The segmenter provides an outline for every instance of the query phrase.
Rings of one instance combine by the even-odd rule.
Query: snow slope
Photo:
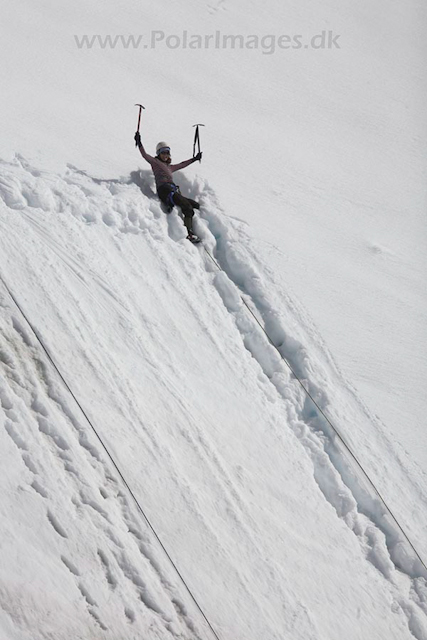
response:
[[[426,8],[419,0],[408,0],[403,6],[389,0],[353,2],[333,0],[285,4],[275,0],[264,3],[220,0],[186,3],[185,7],[171,2],[142,4],[135,0],[98,3],[79,0],[66,7],[48,0],[38,4],[25,0],[8,8],[1,29],[5,63],[0,71],[3,86],[8,87],[9,99],[2,102],[2,158],[11,160],[18,151],[36,166],[56,171],[70,163],[104,179],[128,174],[142,162],[131,148],[137,116],[135,102],[146,104],[141,131],[149,151],[161,138],[171,142],[176,161],[191,155],[192,123],[205,122],[202,143],[205,153],[201,170],[210,181],[227,213],[247,220],[255,245],[287,291],[305,307],[349,380],[396,440],[422,468],[427,464],[427,436],[424,428],[425,402],[418,385],[427,378],[425,277],[426,135],[424,108],[427,91],[424,69]],[[167,48],[166,36],[181,37],[184,30],[190,34],[257,35],[301,34],[304,43],[323,31],[339,34],[338,47],[285,49],[211,48]],[[142,36],[140,47],[78,47],[76,40],[92,34]],[[164,41],[151,49],[152,32],[164,32]]]
[[[350,425],[373,427],[366,412],[340,378],[328,356],[291,301],[274,306],[275,285],[256,263],[243,225],[220,214],[212,189],[201,181],[192,183],[193,196],[200,192],[203,215],[197,228],[224,270],[220,272],[203,248],[189,245],[177,213],[166,218],[155,198],[146,196],[148,176],[136,177],[139,184],[94,180],[71,168],[63,177],[18,162],[2,165],[2,240],[2,278],[72,389],[220,637],[265,638],[415,637],[426,639],[426,574],[414,554],[327,430],[275,349],[270,344],[239,295],[254,310],[339,428],[359,446]],[[72,627],[73,637],[115,637],[119,632],[127,637],[207,637],[206,626],[96,438],[3,285],[2,300],[2,449],[8,452],[3,495],[7,495],[2,556],[6,561],[2,591],[4,633],[9,637],[67,638]],[[409,482],[397,454],[388,450],[389,483],[401,475],[399,491],[425,507],[425,488]],[[311,354],[302,341],[303,336],[318,345]],[[370,463],[383,464],[370,450]],[[388,441],[377,436],[384,453]]]
[[[324,416],[338,429],[425,562],[427,528],[425,398],[421,391],[426,377],[426,249],[425,6],[414,0],[401,5],[391,2],[263,3],[219,0],[195,3],[75,2],[71,5],[23,0],[8,7],[0,27],[4,52],[0,77],[9,97],[1,105],[4,127],[0,157],[1,388],[2,512],[0,546],[0,638],[208,637],[212,633],[96,437],[4,286],[8,287],[49,350],[221,638],[426,638],[426,573],[408,541]],[[183,189],[202,201],[198,228],[211,255],[186,243],[176,214],[166,218],[154,196],[152,178],[132,144],[138,102],[145,104],[141,134],[149,152],[161,138],[170,141],[175,161],[190,156],[194,122],[202,121],[203,164],[190,167],[179,179]],[[339,34],[339,48],[261,49],[77,46],[76,34],[143,34],[144,44],[154,29],[169,34],[257,34],[302,34],[305,43],[324,30]],[[316,409],[286,365],[287,361],[317,402]],[[276,347],[272,347],[258,323],[267,330]]]

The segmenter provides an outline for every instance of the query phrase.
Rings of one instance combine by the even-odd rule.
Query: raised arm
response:
[[[188,166],[198,160],[201,160],[202,154],[200,151],[196,156],[192,158],[177,164],[173,164],[169,165],[169,169],[173,172],[184,168]]]
[[[151,164],[151,163],[154,159],[153,157],[146,153],[146,152],[142,144],[141,139],[139,132],[136,132],[134,139],[136,144],[139,149],[142,156],[147,162]]]

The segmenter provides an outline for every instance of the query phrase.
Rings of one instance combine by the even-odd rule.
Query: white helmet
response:
[[[170,151],[170,147],[167,142],[163,141],[162,141],[158,143],[156,147],[156,155],[160,155],[158,154],[163,150],[171,152]]]

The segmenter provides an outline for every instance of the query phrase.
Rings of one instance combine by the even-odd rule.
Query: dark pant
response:
[[[183,196],[175,186],[169,183],[167,183],[160,186],[157,191],[159,197],[162,202],[168,206],[172,207],[171,197],[174,204],[181,208],[184,218],[184,223],[189,233],[193,233],[192,224],[192,219],[194,215],[194,208],[199,209],[199,204],[195,201],[189,198]]]

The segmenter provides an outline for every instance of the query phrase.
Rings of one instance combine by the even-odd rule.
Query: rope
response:
[[[130,486],[111,453],[93,424],[91,420],[59,369],[41,337],[24,312],[22,308],[6,283],[2,275],[0,275],[0,280],[14,303],[29,326],[58,375],[65,387],[68,391],[105,451],[115,469],[136,505],[160,546],[185,588],[200,613],[211,631],[216,640],[220,640],[219,636],[199,603],[166,548]]]
[[[99,441],[146,522],[188,593],[197,608],[214,636],[217,640],[221,640],[205,613],[167,550],[120,469],[89,417],[66,381],[44,343],[7,285],[4,279],[0,274],[0,279],[9,295],[29,326],[64,385],[70,394]],[[266,330],[242,296],[240,295],[242,302],[263,332],[271,345],[275,348],[279,355],[307,396],[334,432],[356,464],[404,537],[417,558],[427,573],[427,566],[383,496],[347,442],[301,380],[291,365],[271,338]],[[205,251],[219,271],[224,271],[220,265],[207,248],[203,245]]]
[[[265,328],[259,320],[241,294],[240,297],[242,302],[263,332],[267,338],[268,342],[274,347],[288,368],[307,396],[332,429],[365,477],[385,508],[413,551],[423,567],[427,572],[427,566],[402,526],[375,484],[349,445],[324,411],[320,406],[294,370],[291,365],[281,352],[279,348],[270,337]],[[203,245],[204,249],[209,257],[220,271],[224,271],[218,262],[212,255],[205,245]]]

